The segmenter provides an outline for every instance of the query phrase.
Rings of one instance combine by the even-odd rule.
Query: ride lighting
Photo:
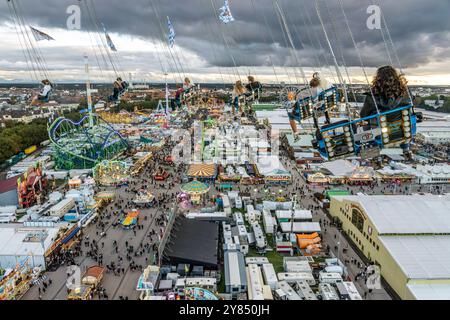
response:
[[[383,138],[389,138],[389,135],[387,133],[383,133]]]
[[[327,142],[326,145],[327,147],[331,147],[332,146],[330,142]]]
[[[407,132],[406,131],[405,136],[406,138],[410,138],[411,137],[411,133]]]
[[[325,142],[330,142],[330,138],[328,137],[326,137],[325,140]]]
[[[349,147],[348,149],[351,153],[352,151],[353,153],[354,149],[353,147]]]
[[[347,144],[348,147],[352,147],[354,145],[350,142],[348,143]]]
[[[329,152],[329,157],[333,157],[334,156],[334,152]]]
[[[346,137],[350,137],[351,136],[349,132],[346,132],[345,135]]]
[[[388,128],[387,127],[383,127],[382,129],[382,133],[387,133],[388,132]]]
[[[403,110],[402,113],[404,115],[409,115],[409,111],[407,110]]]
[[[349,127],[345,126],[347,127],[344,127],[344,131],[347,132],[351,131],[350,130]]]
[[[385,122],[386,121],[386,117],[385,116],[381,116],[380,119],[381,122]]]
[[[410,123],[411,122],[408,121],[404,122],[404,127],[408,127],[409,129],[410,125]]]

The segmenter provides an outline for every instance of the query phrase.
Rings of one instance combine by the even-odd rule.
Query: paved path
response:
[[[159,227],[157,223],[157,219],[167,215],[168,211],[160,207],[156,208],[140,209],[139,224],[144,226],[140,229],[135,227],[136,236],[132,230],[125,230],[118,226],[114,227],[113,223],[119,222],[120,215],[110,212],[119,211],[118,206],[133,199],[136,194],[125,187],[115,189],[116,195],[115,201],[107,206],[103,212],[111,213],[111,219],[102,219],[106,221],[105,230],[106,234],[103,238],[98,224],[92,223],[83,230],[82,253],[81,257],[75,258],[76,264],[80,266],[83,273],[87,267],[98,264],[95,260],[87,256],[88,248],[84,246],[84,241],[88,238],[91,242],[94,238],[99,246],[99,251],[103,256],[103,265],[107,265],[113,262],[118,266],[125,269],[125,273],[115,274],[111,272],[106,273],[102,285],[105,289],[109,299],[118,299],[123,296],[133,301],[138,298],[139,292],[135,290],[141,270],[132,271],[129,263],[126,259],[126,242],[136,250],[142,245],[147,244],[152,245],[157,242],[157,236],[149,237],[152,231],[159,232]],[[44,294],[43,290],[40,297],[44,300],[63,300],[67,299],[66,276],[67,266],[63,265],[55,271],[45,273],[53,281]],[[168,189],[168,184],[174,180],[168,179],[165,183],[154,183],[150,182],[148,187],[155,196],[173,193],[179,190]],[[143,268],[152,263],[154,252],[146,250],[143,255],[137,257],[132,254],[134,263]],[[33,286],[22,299],[28,300],[35,300],[39,298],[38,286]],[[133,179],[139,188],[144,184],[143,179],[149,180],[150,171],[146,170],[138,177]],[[118,254],[113,245],[113,241],[118,242]],[[123,259],[122,263],[118,261],[119,254]],[[170,173],[174,173],[171,168],[166,168]]]

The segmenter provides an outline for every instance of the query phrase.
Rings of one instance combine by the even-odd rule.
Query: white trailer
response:
[[[276,296],[281,300],[302,300],[301,298],[295,290],[285,281],[281,281],[277,283],[277,288],[275,291]]]
[[[256,242],[256,245],[257,249],[262,250],[264,250],[267,246],[267,241],[260,225],[258,222],[256,222],[252,224],[252,226]]]
[[[328,283],[320,283],[319,286],[319,292],[322,297],[323,300],[340,300],[338,294],[337,294],[335,289]]]
[[[342,276],[338,273],[334,273],[320,272],[319,275],[319,279],[320,283],[324,283],[335,284],[340,282],[342,283],[343,281]]]
[[[254,264],[249,264],[246,269],[247,273],[248,289],[248,299],[251,300],[264,300],[264,296],[263,287],[264,286],[260,267]]]
[[[252,264],[254,264],[260,266],[264,264],[268,264],[269,262],[268,258],[266,257],[247,257],[246,256],[245,261],[247,265]]]
[[[350,300],[363,300],[356,287],[354,283],[352,282],[343,282],[344,287],[345,286],[350,298]]]
[[[275,290],[278,282],[278,280],[273,264],[267,263],[269,264],[264,264],[261,266],[265,282],[266,285],[270,286],[271,290]]]
[[[285,281],[289,283],[295,283],[299,281],[306,281],[309,285],[314,286],[316,283],[316,279],[315,281],[314,277],[312,273],[301,272],[293,273],[282,272],[284,273],[278,273],[278,277],[279,281]]]

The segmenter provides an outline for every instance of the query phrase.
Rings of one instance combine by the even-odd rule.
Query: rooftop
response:
[[[347,200],[359,203],[364,209],[365,213],[372,222],[377,230],[379,234],[445,234],[450,233],[450,196],[420,195],[375,195],[371,196],[363,195],[355,195],[353,196],[339,196],[332,198],[339,201],[343,200]]]
[[[383,236],[379,238],[390,254],[407,276],[410,279],[450,279],[450,236]]]
[[[415,298],[418,300],[450,300],[450,284],[430,283],[428,284],[407,284],[407,287]]]

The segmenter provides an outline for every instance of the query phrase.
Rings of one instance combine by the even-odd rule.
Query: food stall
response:
[[[140,190],[133,201],[134,204],[139,205],[151,205],[153,204],[155,200],[155,196],[151,193],[148,191]]]
[[[101,283],[105,272],[105,268],[100,266],[93,266],[88,268],[82,278],[81,283],[79,286],[69,291],[68,300],[92,300],[94,292],[98,287]]]
[[[307,175],[307,181],[309,184],[316,185],[323,185],[328,184],[329,180],[327,176],[320,172],[315,172],[317,173],[312,173]]]
[[[168,177],[169,175],[167,171],[161,168],[154,174],[154,180],[157,181],[165,181]]]
[[[374,181],[374,171],[372,168],[359,166],[354,170],[348,178],[348,184],[353,185],[369,185],[373,183]]]

